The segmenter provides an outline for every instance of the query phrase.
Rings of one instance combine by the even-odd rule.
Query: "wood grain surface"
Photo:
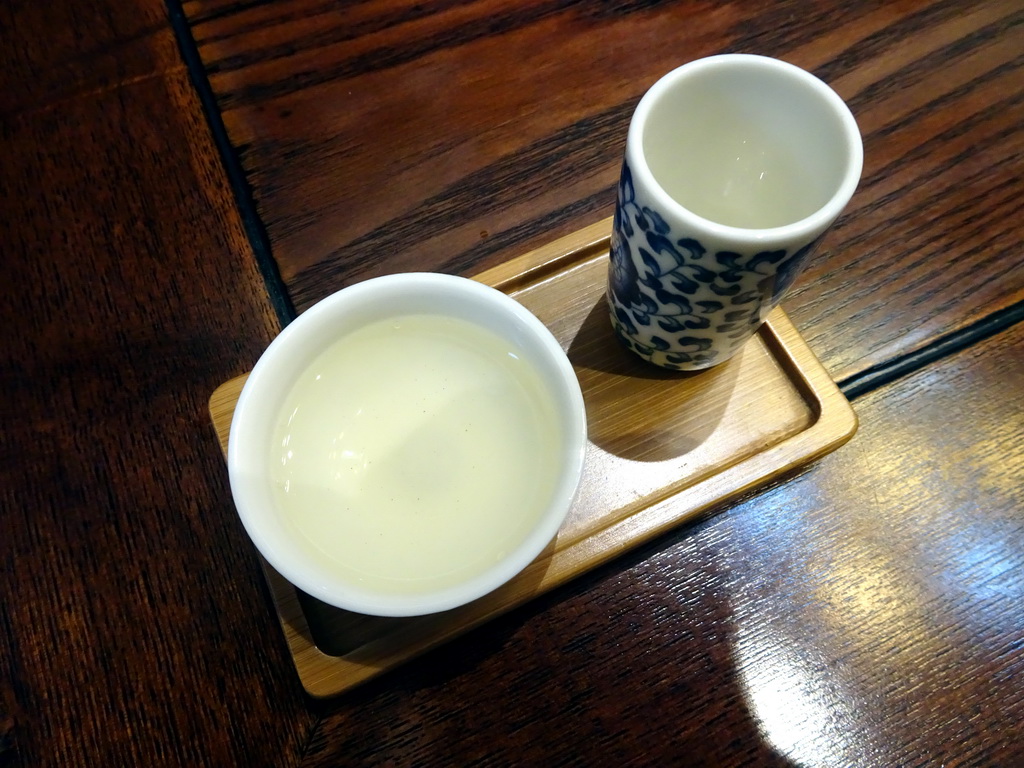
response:
[[[1018,325],[857,399],[861,430],[851,444],[776,487],[649,545],[326,705],[302,695],[252,549],[234,513],[205,400],[217,384],[250,368],[277,325],[224,166],[159,0],[15,2],[0,3],[0,264],[2,268],[0,370],[0,762],[3,768],[58,765],[600,765],[1015,766],[1024,764],[1024,410],[1024,325]],[[888,363],[1021,300],[1021,5],[1018,0],[590,2],[365,2],[211,0],[184,4],[283,276],[300,309],[347,281],[412,267],[458,272],[479,269],[608,215],[628,113],[649,82],[680,61],[730,49],[776,54],[814,70],[848,98],[868,138],[865,183],[786,308],[839,378]]]
[[[299,311],[349,282],[387,272],[420,269],[465,273],[493,264],[610,215],[628,120],[642,93],[664,72],[699,56],[738,50],[784,58],[821,76],[849,102],[865,137],[866,167],[859,192],[787,302],[789,313],[840,381],[917,349],[1024,298],[1024,173],[1024,78],[1021,74],[1024,10],[1018,0],[957,0],[733,2],[575,2],[571,0],[479,0],[470,3],[375,0],[350,5],[293,0],[264,4],[218,0],[188,0],[183,4],[232,143],[237,150],[284,281]]]
[[[176,50],[161,2],[93,5],[14,3],[0,8],[3,158],[0,162],[0,257],[4,286],[0,300],[0,551],[0,766],[260,765],[272,754],[282,765],[298,755],[314,717],[306,709],[260,579],[259,564],[234,512],[205,405],[211,387],[248,366],[278,329],[194,91]]]
[[[306,755],[304,766],[362,765],[819,766],[1024,766],[1024,524],[1024,413],[1019,394],[1024,375],[1024,323],[1011,330],[862,398],[857,403],[861,426],[856,439],[791,481],[657,542],[637,555],[629,556],[344,696],[324,715]]]

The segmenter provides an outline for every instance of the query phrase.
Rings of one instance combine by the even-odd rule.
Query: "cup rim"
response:
[[[636,108],[627,133],[626,156],[634,177],[640,176],[644,185],[658,204],[692,226],[724,240],[754,244],[765,241],[811,239],[827,229],[850,201],[859,183],[863,167],[863,146],[861,134],[852,111],[842,98],[824,81],[804,69],[780,59],[754,54],[733,53],[709,56],[686,63],[664,75],[644,94]],[[846,167],[840,184],[826,203],[804,218],[781,226],[766,228],[747,228],[728,225],[703,217],[676,201],[657,181],[647,163],[643,147],[643,135],[647,120],[656,103],[680,81],[712,69],[738,66],[754,67],[773,70],[798,80],[819,94],[833,110],[842,125],[847,157]]]
[[[295,587],[331,605],[369,615],[396,616],[422,615],[455,608],[492,592],[522,571],[548,546],[558,532],[576,496],[582,475],[587,438],[586,412],[580,384],[568,357],[550,330],[524,306],[501,291],[471,279],[435,273],[403,273],[374,278],[346,287],[323,299],[289,324],[270,344],[252,370],[240,394],[231,423],[227,459],[231,491],[240,520],[253,543],[268,563]],[[565,434],[560,449],[561,468],[552,497],[531,531],[505,558],[478,575],[447,588],[416,594],[389,593],[357,588],[340,575],[332,580],[326,569],[293,556],[294,548],[279,543],[268,529],[277,512],[268,493],[266,477],[251,478],[252,467],[269,467],[269,445],[255,445],[254,435],[264,434],[278,413],[274,405],[287,395],[298,373],[281,372],[281,367],[300,353],[305,359],[327,346],[314,341],[318,331],[351,318],[355,310],[380,303],[383,299],[416,295],[432,295],[432,305],[444,309],[447,302],[477,302],[464,311],[494,312],[520,332],[526,333],[539,362],[550,372],[544,378],[557,388],[554,394],[565,423]]]

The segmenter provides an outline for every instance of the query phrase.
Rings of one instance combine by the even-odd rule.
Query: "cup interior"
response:
[[[650,174],[672,201],[700,217],[720,225],[746,229],[764,229],[790,226],[831,206],[840,211],[852,194],[860,173],[861,152],[859,132],[851,112],[836,93],[818,78],[790,64],[761,56],[725,55],[695,61],[666,75],[646,95],[637,111],[642,160]]]

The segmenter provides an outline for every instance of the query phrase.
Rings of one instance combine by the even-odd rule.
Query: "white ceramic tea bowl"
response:
[[[264,558],[293,585],[328,604],[360,613],[385,616],[419,615],[455,608],[491,592],[522,571],[551,543],[573,502],[582,471],[587,421],[579,382],[562,348],[547,328],[523,306],[501,292],[468,279],[437,274],[411,273],[376,278],[345,288],[310,308],[283,330],[262,355],[243,388],[231,423],[228,462],[232,493],[244,528]]]

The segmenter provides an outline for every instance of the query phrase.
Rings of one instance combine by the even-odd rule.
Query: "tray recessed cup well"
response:
[[[516,576],[552,542],[573,503],[583,470],[587,421],[579,382],[561,345],[544,324],[520,303],[498,290],[464,278],[428,273],[410,273],[376,278],[342,289],[303,313],[271,343],[246,381],[232,418],[227,455],[232,494],[244,528],[267,562],[294,586],[328,604],[354,612],[382,616],[415,616],[449,610],[484,596]]]

